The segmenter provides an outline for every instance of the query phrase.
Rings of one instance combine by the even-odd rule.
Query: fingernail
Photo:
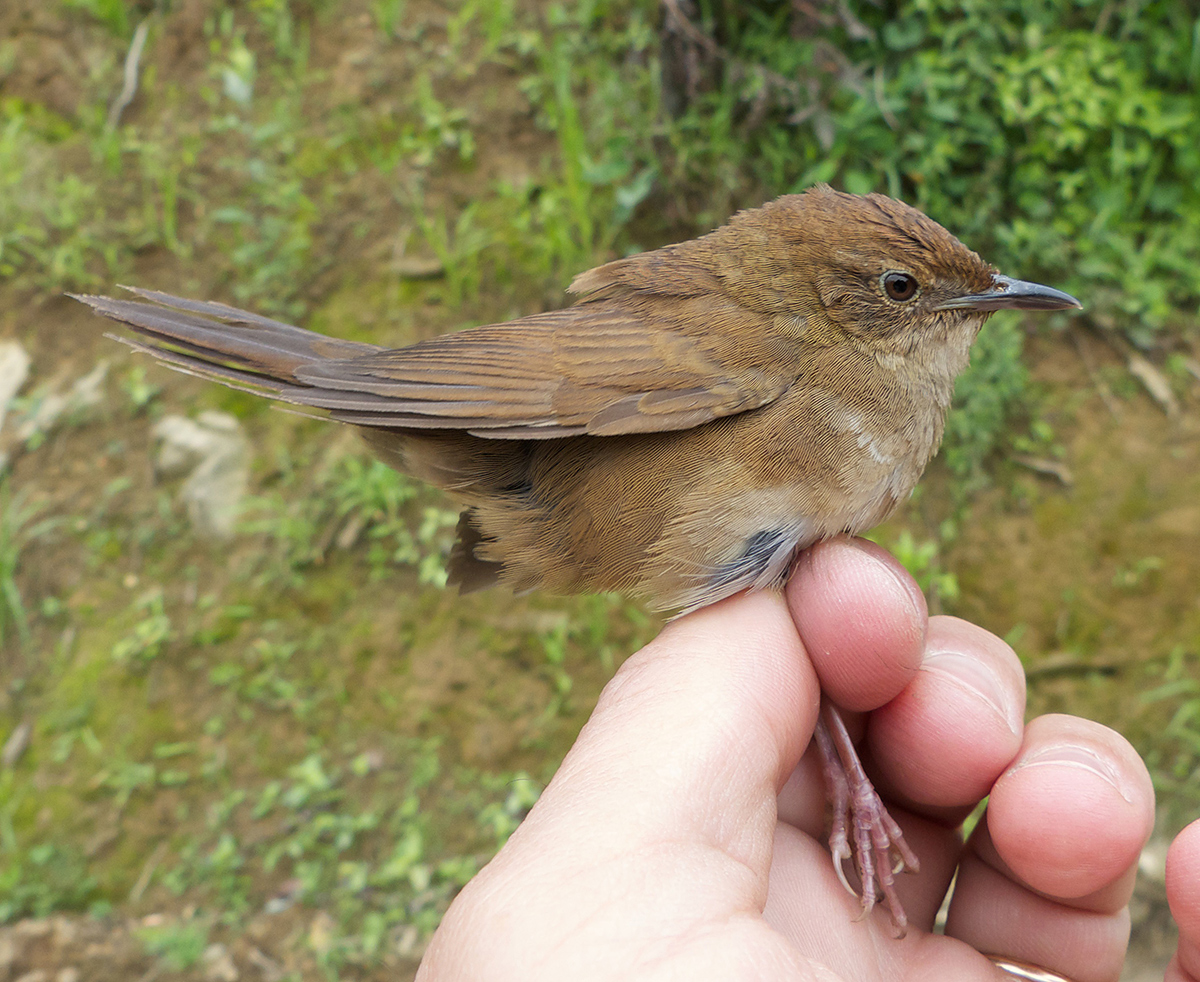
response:
[[[978,658],[968,656],[956,650],[927,652],[921,670],[937,673],[962,689],[974,695],[1002,719],[1012,733],[1019,735],[1023,732],[1023,708],[1014,697],[1014,693],[990,664]]]
[[[1049,765],[1079,768],[1098,777],[1110,785],[1128,802],[1133,802],[1133,796],[1123,786],[1120,773],[1109,760],[1089,748],[1075,744],[1053,744],[1041,748],[1029,754],[1009,771],[1009,775],[1026,768]]]

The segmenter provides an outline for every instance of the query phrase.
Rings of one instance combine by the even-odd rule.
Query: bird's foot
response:
[[[825,700],[818,718],[815,734],[833,814],[829,843],[838,878],[850,893],[861,898],[862,912],[859,919],[865,918],[879,901],[889,913],[899,939],[906,934],[907,918],[895,890],[895,875],[905,871],[918,872],[920,862],[905,841],[900,827],[889,814],[866,774],[838,710]],[[861,893],[855,890],[846,876],[845,861],[855,860],[861,884]]]

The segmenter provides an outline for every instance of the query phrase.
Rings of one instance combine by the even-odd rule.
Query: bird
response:
[[[449,580],[465,592],[501,584],[518,593],[616,591],[642,598],[652,607],[680,615],[747,590],[781,590],[800,552],[823,539],[866,532],[889,517],[910,494],[941,441],[955,385],[983,323],[997,310],[1060,310],[1081,307],[1079,300],[1054,288],[1005,276],[920,210],[881,194],[854,195],[820,185],[736,213],[725,225],[697,238],[612,261],[574,277],[570,306],[438,336],[396,349],[328,337],[222,304],[129,287],[137,299],[72,295],[133,333],[115,337],[179,370],[270,397],[360,428],[370,448],[384,462],[448,493],[462,508],[448,565]],[[830,847],[839,878],[861,898],[863,917],[880,901],[901,937],[908,922],[894,888],[894,873],[920,865],[867,778],[837,707],[823,698],[815,736],[832,804]],[[843,871],[850,860],[861,884],[856,892]]]

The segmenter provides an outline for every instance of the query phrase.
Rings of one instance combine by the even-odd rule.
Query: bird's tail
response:
[[[173,368],[239,388],[291,402],[314,405],[312,398],[298,398],[304,390],[313,391],[297,376],[301,368],[329,360],[352,358],[381,350],[378,346],[331,338],[219,303],[195,301],[155,291],[126,287],[142,300],[115,299],[103,296],[70,294],[93,310],[127,326],[139,336],[109,335],[137,350],[149,353]]]

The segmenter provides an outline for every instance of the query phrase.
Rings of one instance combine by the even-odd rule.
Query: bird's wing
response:
[[[337,417],[358,423],[407,427],[463,428],[486,436],[530,438],[577,434],[612,435],[682,429],[766,404],[786,389],[787,381],[748,368],[737,372],[693,339],[676,331],[660,329],[623,309],[599,305],[584,305],[508,323],[475,328],[424,341],[410,347],[306,366],[296,372],[297,379],[323,391]],[[351,417],[337,401],[359,392],[386,400],[386,406],[363,407],[366,412]]]
[[[337,340],[220,305],[189,301],[152,291],[134,291],[154,303],[81,296],[96,311],[129,325],[148,341],[123,339],[180,369],[324,411],[344,422],[386,428],[461,429],[480,436],[528,439],[587,434],[604,436],[683,429],[764,405],[781,395],[792,380],[753,364],[735,342],[724,351],[710,338],[727,338],[746,314],[739,308],[715,309],[706,333],[692,337],[673,327],[678,309],[651,303],[639,307],[589,302],[503,324],[468,329],[393,350]]]

